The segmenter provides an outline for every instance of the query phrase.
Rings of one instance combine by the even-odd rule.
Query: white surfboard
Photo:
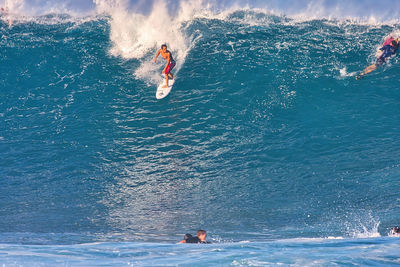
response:
[[[158,87],[156,93],[156,97],[157,99],[161,99],[167,96],[170,92],[174,83],[175,79],[169,79],[168,85],[169,85],[168,87],[164,88],[163,87],[165,84],[165,78],[160,85]]]

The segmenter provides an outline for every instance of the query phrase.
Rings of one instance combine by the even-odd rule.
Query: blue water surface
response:
[[[0,260],[5,266],[81,266],[102,265],[123,266],[202,265],[206,266],[325,265],[400,265],[398,254],[400,241],[387,236],[389,229],[400,222],[400,193],[398,186],[400,171],[400,83],[398,58],[391,59],[389,63],[359,81],[354,80],[354,75],[373,62],[375,51],[386,36],[397,31],[398,24],[371,25],[352,21],[322,20],[296,21],[287,17],[242,10],[221,18],[195,17],[182,23],[179,30],[192,45],[176,70],[176,81],[170,94],[163,101],[155,98],[156,83],[150,78],[153,70],[145,71],[144,64],[153,60],[156,46],[141,57],[124,57],[112,52],[116,45],[112,38],[112,18],[105,16],[76,21],[68,16],[50,15],[33,20],[16,21],[11,27],[1,21],[0,88]],[[206,229],[211,245],[176,245],[187,232],[194,233],[198,229]],[[179,48],[169,47],[174,54]],[[142,70],[148,75],[137,75]]]

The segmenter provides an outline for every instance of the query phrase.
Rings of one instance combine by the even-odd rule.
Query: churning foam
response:
[[[386,0],[382,0],[378,3],[371,0],[364,0],[361,5],[359,0],[271,0],[267,1],[247,0],[226,0],[222,1],[212,0],[117,0],[54,0],[50,1],[46,0],[0,0],[0,6],[6,7],[13,12],[18,12],[22,15],[42,15],[52,13],[80,13],[86,15],[94,12],[94,8],[103,12],[115,11],[115,7],[127,10],[134,6],[138,13],[143,13],[143,9],[148,9],[149,5],[153,7],[153,15],[155,6],[166,7],[173,10],[177,7],[181,9],[180,14],[183,15],[182,10],[191,12],[189,6],[195,6],[204,10],[212,11],[219,14],[229,11],[241,9],[249,9],[262,10],[269,14],[282,15],[288,16],[292,18],[307,19],[340,19],[351,20],[367,22],[373,24],[378,23],[399,22],[400,12],[400,1]],[[391,6],[389,8],[379,8],[383,6]]]

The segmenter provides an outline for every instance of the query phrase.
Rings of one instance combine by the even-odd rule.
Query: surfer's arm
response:
[[[154,61],[156,64],[156,61],[160,53],[160,51],[159,49],[155,56]]]

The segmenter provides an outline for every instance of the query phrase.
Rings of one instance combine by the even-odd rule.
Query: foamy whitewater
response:
[[[400,173],[400,64],[397,56],[360,81],[354,77],[375,60],[376,52],[387,37],[400,37],[400,2],[392,1],[350,1],[230,1],[125,1],[111,0],[77,1],[7,0],[0,3],[4,9],[0,18],[1,43],[0,114],[0,263],[4,266],[330,266],[400,265],[400,239],[388,236],[390,228],[400,224],[400,192],[398,188]],[[155,94],[165,62],[161,58],[154,64],[155,51],[166,42],[177,63],[174,73],[177,79],[171,92],[164,100],[156,100]],[[186,232],[194,234],[197,229],[205,229],[212,244],[177,244]]]

